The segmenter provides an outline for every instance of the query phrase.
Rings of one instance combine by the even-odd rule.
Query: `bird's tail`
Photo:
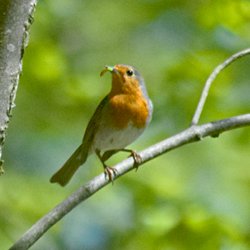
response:
[[[59,170],[51,177],[50,182],[53,183],[57,183],[61,185],[61,186],[65,186],[69,181],[72,177],[78,168],[86,161],[88,154],[84,148],[82,143],[75,151],[71,156]]]

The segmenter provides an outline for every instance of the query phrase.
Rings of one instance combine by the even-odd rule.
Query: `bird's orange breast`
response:
[[[143,96],[141,92],[142,91],[133,91],[133,94],[125,93],[113,95],[110,94],[109,107],[111,117],[112,125],[117,128],[120,129],[127,127],[129,123],[132,123],[132,125],[138,128],[142,128],[147,125],[146,124],[149,113],[148,105],[146,100]]]

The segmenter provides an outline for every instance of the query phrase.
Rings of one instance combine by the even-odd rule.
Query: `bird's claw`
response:
[[[142,160],[141,156],[134,151],[131,151],[131,156],[133,157],[134,161],[134,166],[136,170],[137,171],[139,167],[139,166],[142,162]]]
[[[116,176],[117,176],[118,172],[115,168],[110,167],[106,166],[104,171],[105,177],[105,178],[108,177],[109,181],[111,181],[113,185],[113,182],[113,181]]]

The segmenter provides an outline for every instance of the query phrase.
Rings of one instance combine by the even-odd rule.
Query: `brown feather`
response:
[[[53,183],[58,183],[62,186],[65,186],[69,181],[72,177],[78,168],[86,161],[88,154],[88,152],[84,152],[83,144],[81,144],[71,156],[59,170],[51,177],[50,182]]]

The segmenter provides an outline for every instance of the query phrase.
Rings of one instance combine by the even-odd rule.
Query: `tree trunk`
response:
[[[9,120],[11,116],[11,112],[14,105],[15,98],[22,66],[22,58],[24,49],[28,42],[28,29],[33,19],[32,15],[37,1],[35,0],[0,0],[0,71],[0,174],[3,173],[2,163],[3,165],[2,156],[2,150],[5,139],[5,135]]]

